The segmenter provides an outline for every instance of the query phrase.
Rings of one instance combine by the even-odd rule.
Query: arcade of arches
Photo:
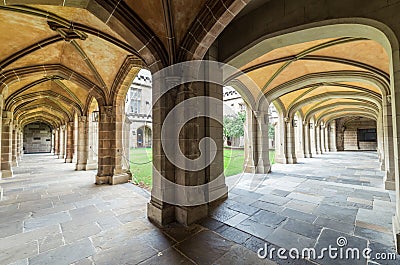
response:
[[[198,145],[204,137],[212,139],[215,145],[215,156],[210,164],[197,170],[189,170],[174,164],[166,154],[162,141],[162,126],[167,114],[181,102],[201,96],[221,100],[220,106],[207,107],[222,117],[222,85],[232,85],[241,95],[247,104],[244,172],[264,174],[270,172],[268,137],[268,106],[273,103],[279,114],[276,130],[276,162],[293,165],[300,158],[310,158],[316,155],[343,149],[344,145],[338,138],[355,137],[354,149],[377,149],[381,169],[384,173],[383,187],[396,192],[396,214],[393,219],[394,238],[400,241],[400,163],[399,159],[400,119],[400,57],[399,53],[400,23],[398,19],[400,1],[377,1],[341,0],[335,1],[297,0],[192,0],[126,1],[82,0],[34,1],[10,0],[0,4],[0,31],[2,38],[0,45],[1,172],[3,180],[12,177],[12,171],[22,156],[24,143],[27,152],[28,129],[47,127],[54,133],[45,139],[52,139],[54,153],[69,163],[76,162],[76,170],[97,169],[95,184],[115,184],[128,182],[131,177],[127,161],[129,146],[129,123],[124,114],[125,96],[133,79],[141,68],[146,68],[155,73],[169,66],[186,61],[207,60],[224,63],[219,76],[220,83],[194,82],[180,86],[179,75],[161,81],[167,87],[174,87],[153,103],[152,145],[154,170],[170,183],[180,187],[189,187],[217,181],[218,185],[198,191],[203,198],[224,199],[229,195],[223,174],[223,148],[222,125],[207,117],[198,117],[187,122],[179,134],[179,144],[182,154],[193,160],[210,154],[201,152]],[[211,202],[189,204],[174,204],[171,200],[171,186],[155,179],[152,188],[152,196],[147,209],[148,219],[161,226],[174,222],[189,224],[194,223],[208,216]],[[192,201],[192,192],[172,195],[183,201]],[[200,68],[204,76],[218,75],[211,68]],[[353,136],[343,135],[351,129],[355,132]],[[182,105],[182,113],[190,112]],[[153,89],[153,98],[160,91]]]

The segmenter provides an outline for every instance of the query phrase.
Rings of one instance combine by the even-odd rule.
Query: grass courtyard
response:
[[[152,181],[152,162],[151,164],[152,156],[152,148],[137,148],[135,149],[131,149],[130,154],[131,167],[131,171],[133,175],[133,182],[140,185],[148,188],[151,187]],[[224,172],[226,176],[230,176],[238,174],[242,172],[244,163],[244,150],[238,149],[224,149]],[[272,165],[274,162],[275,151],[270,151],[270,159]]]

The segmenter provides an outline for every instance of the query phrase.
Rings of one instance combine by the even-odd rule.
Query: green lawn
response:
[[[152,148],[137,148],[135,149],[131,149],[130,153],[131,167],[131,171],[133,175],[133,180],[135,184],[139,184],[145,187],[151,187],[152,179],[152,163],[150,162],[152,158]],[[230,176],[238,174],[243,171],[244,159],[244,151],[236,149],[224,149],[224,172],[226,176]],[[275,152],[270,150],[270,160],[273,165],[274,159]]]

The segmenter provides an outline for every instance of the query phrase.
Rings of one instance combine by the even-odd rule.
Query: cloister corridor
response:
[[[331,152],[309,159],[300,159],[298,164],[273,166],[273,173],[266,175],[254,175],[248,174],[226,178],[230,189],[229,198],[214,208],[210,217],[197,224],[185,227],[173,223],[161,229],[149,222],[146,216],[146,204],[150,198],[147,192],[129,183],[111,186],[93,185],[94,171],[75,171],[73,166],[50,154],[25,155],[19,165],[14,170],[14,178],[0,180],[0,185],[3,189],[3,199],[0,203],[0,264],[199,264],[334,264],[324,260],[313,261],[305,260],[262,260],[257,257],[257,251],[267,243],[271,246],[290,248],[314,247],[317,249],[336,242],[337,236],[346,236],[349,246],[369,247],[375,252],[386,252],[394,250],[391,219],[395,211],[394,192],[383,190],[383,173],[378,168],[378,160],[375,152]],[[351,262],[357,264],[366,264],[366,259]],[[380,264],[398,264],[397,261],[386,261]]]

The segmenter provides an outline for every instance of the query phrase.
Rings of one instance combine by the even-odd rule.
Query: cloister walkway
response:
[[[149,197],[148,193],[130,184],[99,186],[93,185],[95,171],[74,171],[72,164],[66,164],[50,155],[25,155],[13,178],[0,180],[0,185],[4,190],[4,197],[0,204],[0,264],[274,264],[274,262],[257,258],[256,252],[266,243],[270,246],[290,248],[316,247],[317,249],[329,244],[335,245],[337,236],[346,236],[349,246],[364,247],[368,246],[376,252],[392,251],[391,217],[394,213],[394,193],[385,191],[382,186],[383,173],[379,171],[376,154],[371,152],[341,152],[321,155],[315,158],[300,160],[300,164],[288,165],[274,165],[272,174],[266,175],[248,175],[231,177],[227,179],[231,189],[229,199],[215,207],[210,217],[200,224],[184,228],[175,224],[163,229],[157,228],[147,220],[145,210]],[[329,260],[317,260],[321,264],[366,264],[365,260],[340,262]],[[278,264],[312,264],[309,260],[284,261],[272,256]],[[398,261],[387,261],[381,264],[397,264]]]

